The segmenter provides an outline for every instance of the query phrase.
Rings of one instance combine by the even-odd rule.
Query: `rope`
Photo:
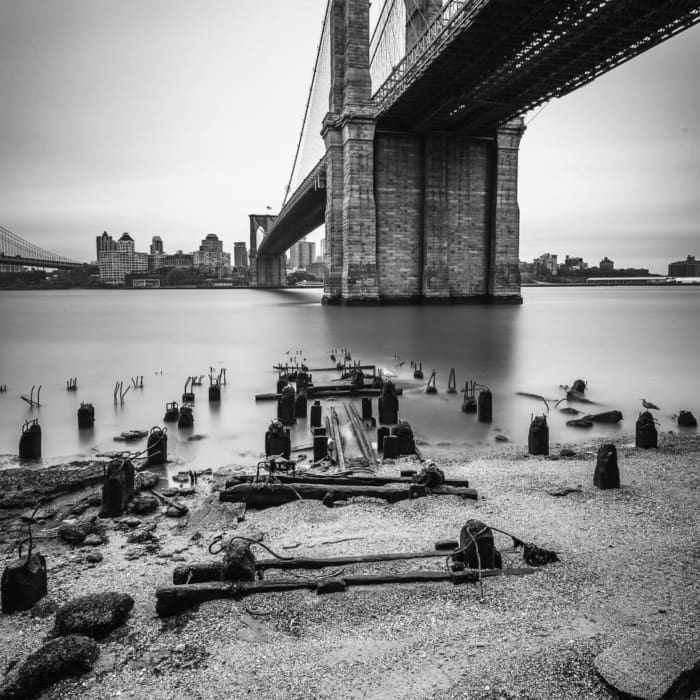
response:
[[[242,540],[261,547],[268,551],[271,555],[278,559],[290,561],[296,558],[292,556],[290,557],[279,555],[266,545],[257,540],[238,535],[231,538],[226,546],[223,545],[215,551],[212,549],[214,545],[223,539],[223,535],[216,536],[210,544],[208,549],[211,554],[215,555],[219,553],[233,542],[236,540]]]

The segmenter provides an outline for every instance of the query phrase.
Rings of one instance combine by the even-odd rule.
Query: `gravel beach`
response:
[[[568,446],[574,455],[560,456],[563,445],[552,447],[550,457],[530,457],[522,446],[504,444],[473,454],[444,447],[422,446],[424,456],[435,461],[448,478],[467,479],[480,496],[477,501],[450,496],[430,496],[391,504],[362,497],[328,508],[318,501],[300,501],[261,511],[248,510],[238,523],[234,508],[217,500],[226,472],[200,478],[195,494],[179,499],[191,509],[186,518],[165,517],[163,508],[151,514],[104,521],[106,543],[92,547],[68,545],[54,534],[79,500],[85,507],[82,519],[97,513],[95,485],[47,504],[35,533],[48,535],[34,545],[47,557],[48,597],[60,605],[82,594],[106,591],[129,593],[136,603],[126,623],[100,642],[101,653],[91,672],[56,683],[39,696],[46,699],[167,698],[403,698],[410,700],[469,698],[607,698],[615,695],[595,670],[595,656],[621,641],[668,638],[699,657],[700,437],[662,434],[657,449],[637,450],[630,435],[616,439],[622,488],[602,491],[592,485],[599,442]],[[437,540],[457,539],[464,523],[472,517],[557,553],[561,561],[543,566],[533,575],[492,577],[479,584],[430,583],[351,587],[344,592],[319,595],[307,589],[210,602],[163,620],[155,612],[155,589],[171,584],[174,566],[214,560],[207,547],[217,535],[259,538],[281,556],[315,556],[429,550]],[[26,612],[0,616],[0,677],[41,645],[54,625],[53,615],[41,617]],[[345,565],[344,574],[446,569],[444,558]],[[2,567],[15,559],[20,509],[0,508]],[[506,567],[526,566],[510,538],[495,534]],[[395,475],[412,463],[407,459],[382,465],[382,472]],[[333,572],[299,571],[298,576],[312,578]],[[139,543],[126,541],[141,532],[152,532]],[[264,578],[289,577],[289,573],[269,571]],[[551,495],[551,490],[571,488],[567,495]],[[270,557],[264,550],[255,548],[257,558]]]

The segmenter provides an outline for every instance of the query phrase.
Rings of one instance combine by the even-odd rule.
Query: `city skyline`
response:
[[[211,0],[204,9],[186,0],[154,0],[150,3],[70,0],[51,6],[36,0],[19,3],[0,0],[0,85],[6,102],[0,118],[2,170],[0,174],[0,224],[31,242],[67,257],[90,261],[92,238],[105,229],[148,240],[159,234],[171,249],[187,249],[188,241],[214,231],[225,241],[248,241],[248,214],[278,210],[292,164],[326,0],[300,0],[294,4],[271,1],[245,9],[222,0]],[[520,150],[519,197],[521,212],[520,260],[529,260],[550,249],[594,260],[606,255],[627,265],[661,273],[668,262],[693,254],[700,234],[700,205],[695,194],[700,174],[700,97],[694,73],[700,57],[700,27],[696,26],[603,76],[590,85],[527,116],[528,126]],[[318,243],[320,232],[308,237]]]

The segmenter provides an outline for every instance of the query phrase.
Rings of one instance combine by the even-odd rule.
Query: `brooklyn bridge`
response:
[[[700,21],[700,4],[691,0],[385,0],[371,27],[368,0],[328,0],[301,133],[286,197],[278,216],[250,215],[252,285],[272,288],[285,284],[287,248],[325,223],[329,275],[323,292],[326,304],[507,302],[520,302],[519,249],[519,215],[517,189],[519,143],[524,131],[523,114],[554,98],[562,97]]]

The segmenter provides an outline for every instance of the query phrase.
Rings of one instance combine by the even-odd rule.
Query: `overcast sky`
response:
[[[130,231],[138,250],[147,250],[152,235],[161,235],[167,251],[195,249],[207,233],[217,233],[230,253],[234,241],[248,240],[248,214],[279,208],[294,157],[326,0],[145,0],[0,0],[0,225],[35,244],[80,260],[95,259],[95,236],[106,230],[116,236]],[[543,252],[584,256],[593,265],[607,254],[619,266],[642,266],[665,273],[667,262],[700,252],[700,94],[697,72],[700,61],[700,27],[694,27],[571,95],[547,105],[530,123],[522,143],[520,165],[521,259],[530,260]]]

